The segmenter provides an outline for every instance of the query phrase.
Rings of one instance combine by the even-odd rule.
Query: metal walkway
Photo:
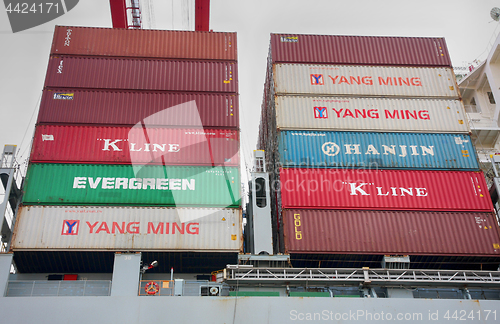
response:
[[[246,266],[228,265],[227,268],[217,274],[217,281],[240,286],[259,284],[265,286],[290,285],[321,286],[354,285],[394,287],[407,286],[448,287],[477,287],[500,288],[500,271],[465,271],[443,270],[379,269],[371,269],[367,268],[357,269],[301,268],[255,268]]]

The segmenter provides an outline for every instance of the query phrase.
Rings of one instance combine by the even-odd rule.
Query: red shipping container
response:
[[[239,124],[238,96],[229,94],[172,93],[162,92],[112,91],[61,89],[47,90],[43,91],[37,123],[94,124],[134,125],[141,122],[148,126],[161,125],[192,127],[208,127],[237,128]]]
[[[237,64],[233,62],[199,61],[180,61],[147,59],[80,57],[62,57],[52,56],[49,60],[45,83],[45,87],[84,88],[89,89],[119,89],[142,90],[155,90],[213,92],[223,92],[238,93],[238,85]]]
[[[237,61],[236,33],[226,32],[205,32],[135,29],[100,28],[88,27],[56,26],[51,50],[51,54],[65,54],[90,56],[94,55],[99,56],[144,57],[155,58],[168,58],[220,60]]]
[[[434,255],[457,255],[496,256],[500,255],[500,242],[498,228],[495,215],[491,213],[422,212],[331,210],[283,210],[285,245],[287,253],[359,254]]]
[[[201,128],[195,129],[161,128],[146,127],[139,124],[133,127],[73,126],[47,125],[40,125],[36,128],[31,157],[31,162],[56,163],[87,163],[118,164],[153,164],[176,165],[216,165],[239,166],[239,151],[238,130],[205,129]]]
[[[282,208],[317,209],[366,209],[389,210],[418,210],[441,211],[479,211],[488,212],[493,211],[493,207],[483,173],[479,172],[434,171],[379,170],[352,169],[302,169],[280,169],[281,193]]]
[[[361,65],[423,66],[439,66],[452,67],[451,61],[444,38],[400,37],[356,36],[322,35],[276,34],[271,34],[271,57],[273,63],[315,63]]]

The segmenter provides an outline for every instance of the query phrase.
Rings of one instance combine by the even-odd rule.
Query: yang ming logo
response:
[[[60,235],[78,235],[79,225],[80,220],[64,220],[63,223],[62,234]]]
[[[328,118],[327,107],[314,107],[314,117],[317,118],[324,119]]]
[[[324,81],[323,74],[310,74],[310,78],[312,86],[313,85],[324,85]]]
[[[54,1],[28,0],[19,1],[11,0],[4,0],[6,10],[10,23],[13,34],[14,33],[32,28],[43,24],[63,15],[72,9],[78,4],[79,0],[58,0]]]

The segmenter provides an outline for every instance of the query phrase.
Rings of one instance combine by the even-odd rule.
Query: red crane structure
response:
[[[131,0],[131,7],[126,7],[126,0],[109,0],[111,12],[113,28],[121,28],[138,29],[142,28],[140,7],[139,6],[139,0]],[[209,31],[210,5],[210,0],[195,0],[195,31]],[[131,24],[128,23],[127,10],[131,10]]]
[[[113,28],[128,28],[126,6],[126,1],[124,0],[108,0],[110,1],[110,5],[112,21]]]
[[[210,0],[195,0],[195,30],[198,31],[209,31],[210,6]]]

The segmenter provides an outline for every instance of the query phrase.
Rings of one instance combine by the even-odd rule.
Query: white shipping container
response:
[[[276,96],[275,101],[277,128],[284,130],[354,130],[359,131],[412,132],[451,133],[468,133],[469,131],[462,101],[458,100],[430,99],[401,99],[367,98],[312,97],[301,96]]]
[[[241,209],[191,208],[153,208],[131,207],[107,207],[23,206],[19,212],[12,241],[12,247],[13,251],[40,250],[66,250],[70,249],[100,251],[126,250],[155,251],[231,252],[239,253],[242,246]]]
[[[418,98],[425,97],[451,98],[456,99],[460,98],[452,68],[443,68],[401,67],[381,66],[360,66],[326,65],[284,64],[275,64],[273,68],[275,94],[304,94],[362,96],[382,96]]]

